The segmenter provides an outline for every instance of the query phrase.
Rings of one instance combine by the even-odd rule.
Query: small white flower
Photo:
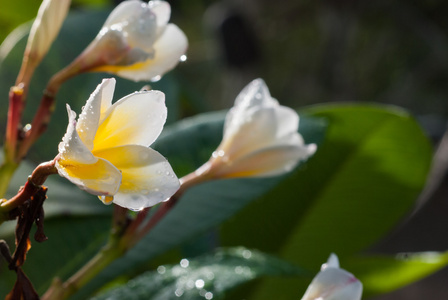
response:
[[[297,113],[290,108],[279,105],[278,101],[272,98],[267,87],[262,79],[256,79],[243,89],[237,97],[234,106],[228,113],[225,120],[223,139],[221,143],[210,160],[205,166],[213,177],[220,178],[243,177],[262,177],[278,175],[292,170],[300,160],[305,160],[316,152],[316,144],[305,145],[302,136],[298,133],[299,117]]]
[[[361,282],[350,273],[344,270],[339,268],[339,263],[338,258],[335,254],[331,254],[327,263],[323,264],[320,272],[315,277],[309,286],[302,300],[360,300],[361,298],[363,286]]]
[[[59,145],[59,155],[56,162],[56,167],[60,175],[68,179],[82,189],[99,196],[106,203],[114,203],[132,210],[139,210],[156,204],[167,199],[175,193],[179,187],[179,182],[167,160],[157,152],[148,147],[154,142],[161,132],[167,116],[164,94],[158,91],[146,91],[136,92],[125,97],[112,104],[112,99],[115,86],[115,79],[105,79],[91,95],[76,122],[76,113],[67,105],[69,120],[67,131]]]
[[[87,66],[87,71],[102,71],[116,74],[121,77],[136,81],[149,80],[157,78],[175,67],[186,51],[188,43],[185,33],[174,24],[168,23],[171,11],[169,3],[162,1],[151,1],[147,3],[137,0],[129,0],[121,3],[113,10],[95,39],[80,56],[81,65]]]

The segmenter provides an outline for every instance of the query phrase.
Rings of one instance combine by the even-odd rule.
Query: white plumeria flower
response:
[[[300,160],[305,160],[316,151],[316,144],[305,145],[302,136],[298,133],[299,117],[297,113],[290,108],[279,105],[278,101],[272,98],[266,85],[262,79],[256,79],[243,89],[237,97],[234,106],[227,114],[224,127],[223,140],[208,163],[198,172],[205,171],[215,178],[248,177],[264,177],[282,174],[292,170]]]
[[[151,1],[147,3],[137,0],[129,0],[121,3],[112,11],[96,38],[79,57],[82,61],[78,64],[86,66],[87,71],[102,71],[116,74],[121,77],[135,81],[150,80],[155,80],[165,73],[174,68],[185,53],[188,46],[188,41],[183,31],[173,24],[168,23],[171,11],[170,5],[164,1]]]
[[[315,277],[309,286],[302,300],[360,300],[361,298],[363,287],[361,282],[350,273],[344,270],[339,268],[339,263],[338,258],[335,254],[331,254],[327,262],[322,265],[321,270]]]
[[[112,104],[112,99],[115,86],[115,79],[104,79],[91,95],[76,122],[76,113],[67,105],[69,120],[67,131],[59,145],[59,154],[56,160],[56,167],[60,175],[66,178],[82,189],[92,194],[97,195],[106,203],[113,203],[132,210],[139,210],[156,204],[167,199],[175,193],[179,187],[179,182],[167,160],[157,152],[148,147],[154,142],[161,132],[167,116],[164,94],[158,91],[146,91],[136,92],[125,97]]]

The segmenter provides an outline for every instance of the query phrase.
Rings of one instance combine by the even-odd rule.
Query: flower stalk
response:
[[[49,175],[53,174],[57,174],[57,170],[55,166],[55,161],[53,160],[41,164],[32,172],[24,186],[15,196],[8,200],[4,199],[0,203],[0,214],[6,214],[15,208],[23,204],[27,200],[31,198],[41,187],[46,180]]]

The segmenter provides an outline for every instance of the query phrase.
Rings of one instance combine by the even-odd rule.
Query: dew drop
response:
[[[213,299],[213,293],[211,292],[207,292],[207,294],[206,292],[204,296],[205,298],[205,299],[209,300]]]
[[[182,62],[185,62],[187,60],[187,56],[186,55],[182,55],[179,60]]]
[[[144,209],[144,207],[140,207],[138,208],[127,208],[130,210],[136,212],[138,212]]]
[[[24,130],[25,132],[29,131],[32,127],[31,124],[27,123],[29,124],[27,124],[24,126]]]
[[[252,254],[252,253],[251,251],[246,249],[246,251],[245,249],[242,253],[242,256],[246,259],[247,259],[251,258]]]
[[[214,158],[223,157],[225,154],[226,153],[222,150],[217,150],[219,151],[215,151],[212,153],[212,157]]]
[[[200,279],[199,279],[195,281],[195,285],[197,289],[202,289],[205,285],[205,284],[204,280]]]
[[[175,294],[177,297],[181,297],[184,293],[184,290],[182,289],[176,289]]]
[[[157,272],[160,274],[164,274],[166,271],[166,267],[162,266],[160,266],[157,268]]]
[[[114,197],[112,196],[98,196],[98,197],[104,204],[108,205],[112,204]]]
[[[159,81],[161,79],[161,75],[158,75],[150,79],[150,81],[155,82]]]
[[[189,265],[189,261],[186,259],[182,259],[180,262],[180,266],[183,268],[187,268]]]

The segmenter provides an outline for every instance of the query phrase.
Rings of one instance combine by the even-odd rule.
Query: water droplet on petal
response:
[[[161,79],[161,75],[158,75],[150,79],[150,81],[155,82],[159,81]]]
[[[187,56],[186,55],[182,55],[179,60],[182,62],[185,62],[187,60]]]
[[[212,153],[212,157],[214,158],[223,157],[225,154],[226,153],[222,150],[217,150],[219,151],[215,151]]]
[[[114,197],[112,196],[98,196],[98,197],[104,204],[108,205],[112,204]]]

